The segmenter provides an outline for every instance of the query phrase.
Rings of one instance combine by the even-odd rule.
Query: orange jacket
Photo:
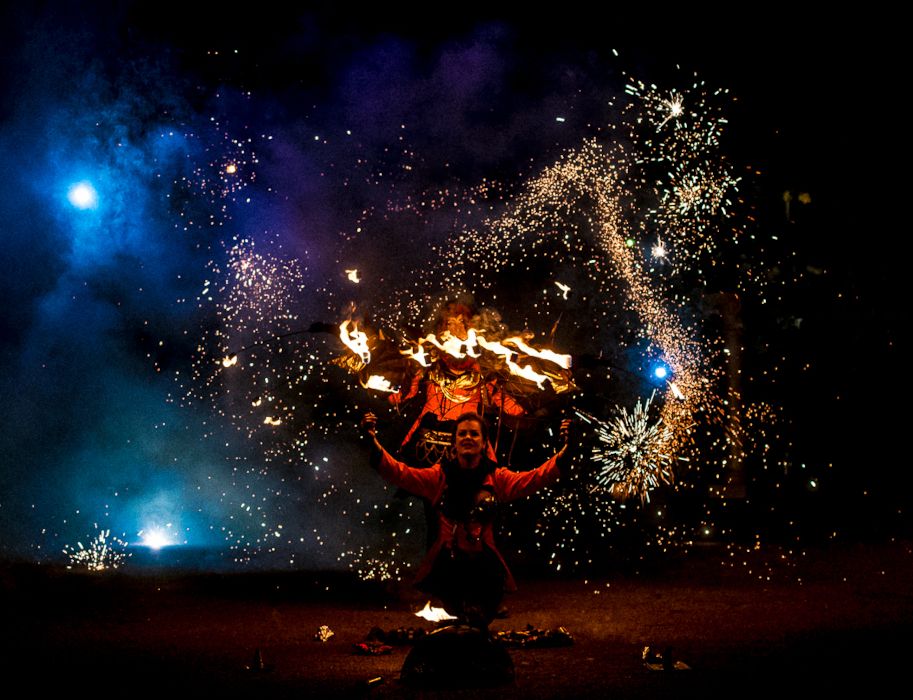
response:
[[[482,525],[478,537],[467,531],[465,523],[455,522],[444,515],[439,506],[446,487],[446,477],[440,463],[428,468],[413,468],[395,459],[384,449],[377,470],[386,481],[415,495],[429,500],[438,514],[440,527],[438,537],[416,572],[416,581],[420,582],[430,573],[435,560],[442,550],[456,548],[466,551],[480,551],[484,544],[497,556],[504,568],[506,589],[515,591],[516,585],[511,573],[495,544],[493,525],[489,523]],[[556,455],[537,468],[529,471],[515,472],[499,466],[487,476],[483,484],[492,491],[497,502],[507,502],[527,496],[542,488],[555,482],[560,475]]]

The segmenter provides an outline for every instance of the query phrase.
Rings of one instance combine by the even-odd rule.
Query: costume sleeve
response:
[[[499,468],[494,472],[493,477],[495,488],[495,497],[500,501],[510,501],[530,495],[539,489],[555,482],[560,474],[557,464],[557,454],[537,468],[529,471],[519,472],[512,471],[505,468]]]
[[[514,398],[505,392],[494,382],[490,382],[488,386],[491,405],[497,408],[505,414],[515,417],[525,415],[526,411]]]
[[[388,401],[393,405],[398,405],[416,396],[419,390],[422,377],[422,372],[416,372],[412,379],[409,390],[406,395],[403,395],[402,390],[392,393],[388,395]]]
[[[416,469],[396,460],[384,449],[377,469],[378,473],[388,482],[417,496],[433,500],[439,495],[443,479],[443,474],[439,465],[427,468]]]

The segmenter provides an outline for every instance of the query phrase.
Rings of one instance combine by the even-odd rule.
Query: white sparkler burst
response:
[[[654,258],[663,258],[667,255],[667,251],[660,237],[657,238],[657,243],[652,247],[651,252]]]
[[[101,571],[119,568],[130,555],[126,552],[127,542],[116,536],[111,536],[110,529],[105,529],[98,532],[89,542],[89,546],[84,546],[81,542],[77,542],[75,547],[67,545],[62,549],[69,559],[68,570],[76,567],[88,569],[90,571]]]
[[[684,110],[683,109],[684,98],[682,94],[673,92],[667,100],[663,100],[661,104],[668,110],[667,114],[657,128],[657,132],[671,119],[676,119],[682,115]]]
[[[672,430],[664,425],[662,419],[651,421],[649,414],[655,392],[642,403],[639,399],[631,413],[616,405],[614,416],[606,423],[577,412],[579,416],[597,424],[599,441],[603,444],[593,448],[592,457],[602,465],[597,479],[600,484],[627,496],[637,495],[643,502],[649,502],[649,492],[663,483],[672,483],[671,458],[667,449],[673,438]]]

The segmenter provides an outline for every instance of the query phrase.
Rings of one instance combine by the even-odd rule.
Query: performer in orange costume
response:
[[[416,397],[424,387],[425,399],[421,412],[403,440],[400,449],[401,457],[413,466],[430,465],[438,463],[451,444],[453,421],[463,413],[474,412],[484,416],[486,412],[496,411],[500,419],[506,416],[518,417],[525,414],[524,408],[514,399],[501,390],[496,377],[484,378],[478,361],[472,357],[457,358],[442,352],[437,354],[431,366],[416,373],[405,396],[401,391],[390,395],[389,400],[396,407]],[[448,331],[452,336],[465,341],[472,313],[469,308],[459,303],[453,302],[447,305],[438,332]],[[486,444],[486,456],[497,462],[494,449],[490,441]]]

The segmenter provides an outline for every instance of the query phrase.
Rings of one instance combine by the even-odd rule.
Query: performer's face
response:
[[[455,436],[455,446],[458,457],[472,457],[476,455],[481,455],[483,448],[483,438],[482,427],[478,421],[472,420],[467,420],[458,424]]]
[[[452,335],[462,340],[466,340],[468,336],[466,324],[464,317],[460,315],[454,315],[447,318],[447,329]]]

